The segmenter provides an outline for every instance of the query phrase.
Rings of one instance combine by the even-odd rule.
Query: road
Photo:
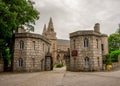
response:
[[[120,86],[120,69],[119,71],[103,72],[73,72],[65,71],[65,67],[63,68],[57,68],[52,71],[39,72],[29,73],[1,73],[0,76],[0,86]]]

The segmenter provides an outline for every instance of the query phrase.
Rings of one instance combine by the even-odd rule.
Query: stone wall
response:
[[[120,67],[120,57],[118,57],[118,62],[116,62],[112,63],[112,69]]]
[[[103,55],[107,55],[108,53],[108,36],[104,34],[102,34],[101,37],[101,44],[103,44],[102,56]]]
[[[18,33],[16,34],[15,35],[15,40],[14,55],[14,64],[13,71],[25,71],[29,72],[36,71],[41,71],[45,70],[45,56],[48,52],[50,47],[50,43],[47,39],[42,36],[38,34],[26,33]],[[23,46],[21,45],[20,47],[20,42],[23,41]]]
[[[3,72],[4,70],[4,63],[2,57],[3,59],[1,52],[0,54],[0,72]]]
[[[67,49],[70,48],[70,45],[57,45],[57,49],[63,50],[65,51],[69,50]]]
[[[120,63],[116,62],[112,63],[112,69],[120,67]]]
[[[0,63],[0,72],[1,72],[5,71],[3,70],[4,68],[3,69],[4,65]]]
[[[50,49],[50,53],[52,53],[53,61],[54,63],[58,62],[56,60],[57,54],[57,50],[56,39],[50,39],[51,45]]]

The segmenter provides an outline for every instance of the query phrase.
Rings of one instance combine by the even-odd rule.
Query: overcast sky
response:
[[[69,39],[69,33],[80,30],[85,30],[90,29],[88,30],[93,30],[93,28],[95,23],[100,23],[101,28],[101,32],[104,33],[108,34],[108,35],[114,32],[115,32],[118,27],[118,25],[120,22],[120,0],[33,0],[35,3],[35,7],[40,13],[40,18],[37,22],[36,20],[35,31],[37,33],[42,33],[44,24],[47,24],[48,27],[48,23],[51,16],[52,17],[55,31],[57,34],[57,38],[63,39]]]

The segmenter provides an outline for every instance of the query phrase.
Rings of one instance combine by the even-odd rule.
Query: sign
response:
[[[72,56],[77,56],[78,54],[77,50],[73,50],[72,52]]]

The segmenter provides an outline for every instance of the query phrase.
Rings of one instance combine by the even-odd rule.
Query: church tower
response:
[[[50,53],[51,53],[53,58],[53,62],[56,63],[56,58],[57,54],[56,50],[57,52],[56,40],[57,42],[56,32],[54,31],[53,20],[52,22],[52,18],[51,16],[49,21],[47,31],[46,29],[46,25],[44,25],[44,27],[42,35],[49,39],[51,42]]]

